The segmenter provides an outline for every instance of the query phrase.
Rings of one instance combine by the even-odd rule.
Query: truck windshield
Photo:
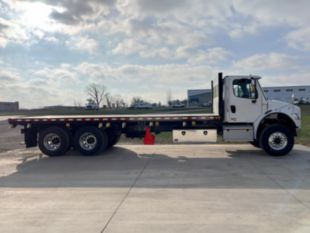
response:
[[[257,84],[257,89],[261,90],[260,91],[260,94],[261,92],[263,97],[266,101],[268,99],[267,96],[266,96],[264,91],[260,84],[261,83],[257,80],[256,84],[257,82],[256,86]]]

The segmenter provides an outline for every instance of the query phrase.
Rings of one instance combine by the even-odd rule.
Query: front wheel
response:
[[[284,126],[280,125],[273,125],[266,127],[262,132],[260,138],[260,144],[263,150],[268,154],[274,156],[282,156],[287,154],[293,149],[294,143],[294,136],[293,132]]]

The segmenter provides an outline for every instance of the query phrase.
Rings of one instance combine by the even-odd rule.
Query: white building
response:
[[[195,106],[205,106],[211,103],[212,99],[212,91],[209,89],[199,89],[195,90],[189,90],[187,91],[188,101],[188,106],[192,107]]]
[[[305,100],[310,101],[310,86],[281,86],[277,87],[263,87],[264,93],[266,97],[266,98],[271,99],[278,100],[286,102],[292,102],[292,98],[294,97],[296,99],[301,100]]]

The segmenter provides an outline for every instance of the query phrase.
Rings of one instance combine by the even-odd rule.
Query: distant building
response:
[[[211,104],[212,98],[212,91],[209,89],[199,89],[195,90],[188,90],[187,95],[188,93],[188,105],[189,107],[200,106],[207,106]]]
[[[0,112],[14,112],[19,110],[19,102],[0,102]]]
[[[271,99],[278,100],[286,102],[292,102],[292,98],[294,98],[300,100],[310,100],[310,86],[280,86],[278,87],[263,87],[264,93],[267,99]]]

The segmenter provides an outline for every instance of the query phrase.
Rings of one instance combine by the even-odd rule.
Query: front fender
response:
[[[294,118],[286,113],[282,112],[270,112],[256,120],[254,123],[253,128],[254,126],[254,139],[258,139],[259,138],[259,134],[265,124],[281,124],[288,127],[289,128],[293,131],[296,136],[297,132],[297,129],[300,128],[300,120]]]

